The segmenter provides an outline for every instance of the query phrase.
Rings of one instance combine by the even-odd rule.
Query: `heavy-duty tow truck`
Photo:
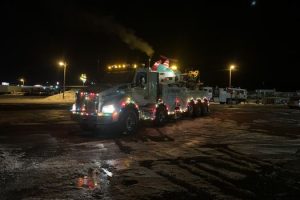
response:
[[[152,120],[154,124],[160,126],[164,125],[167,119],[171,117],[176,119],[180,117],[184,114],[190,117],[197,117],[209,113],[209,102],[204,91],[200,89],[200,83],[197,81],[198,71],[193,71],[182,74],[178,71],[174,71],[160,63],[159,66],[154,70],[150,68],[138,67],[135,65],[119,66],[109,66],[106,75],[102,80],[102,86],[107,86],[99,90],[95,89],[89,89],[76,92],[76,99],[71,110],[71,115],[73,119],[78,121],[83,129],[89,129],[113,124],[118,126],[120,132],[126,134],[130,134],[135,132],[138,126],[140,120]]]

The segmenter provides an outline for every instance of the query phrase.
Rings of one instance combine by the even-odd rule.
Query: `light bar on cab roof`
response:
[[[108,71],[117,70],[117,71],[122,70],[131,69],[135,69],[139,66],[136,64],[115,64],[113,65],[108,65],[107,68]]]

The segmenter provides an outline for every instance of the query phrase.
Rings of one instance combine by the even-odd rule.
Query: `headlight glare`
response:
[[[74,111],[72,112],[76,111],[76,105],[74,104],[73,103],[71,111]]]
[[[114,105],[105,105],[104,107],[103,105],[102,112],[105,113],[112,113],[116,110],[115,109]]]

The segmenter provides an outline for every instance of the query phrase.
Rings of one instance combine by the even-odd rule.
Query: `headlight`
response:
[[[74,104],[73,103],[71,111],[74,111],[72,112],[76,111],[76,105]]]
[[[116,110],[115,109],[114,105],[105,105],[104,107],[103,105],[102,112],[105,113],[112,113]]]

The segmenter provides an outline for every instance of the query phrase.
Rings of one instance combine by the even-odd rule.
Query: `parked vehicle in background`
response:
[[[34,86],[24,86],[22,89],[24,93],[25,96],[48,96],[56,94],[60,92],[58,87],[48,86],[36,85]]]
[[[206,87],[202,87],[200,90],[204,91],[205,96],[206,96],[209,101],[213,101],[213,87],[212,87],[204,86]]]
[[[13,94],[21,92],[22,88],[23,87],[18,86],[6,85],[0,85],[0,94]]]
[[[230,103],[238,104],[242,102],[244,102],[244,104],[247,100],[247,91],[246,89],[236,88],[219,88],[219,100],[220,104],[232,104]]]

